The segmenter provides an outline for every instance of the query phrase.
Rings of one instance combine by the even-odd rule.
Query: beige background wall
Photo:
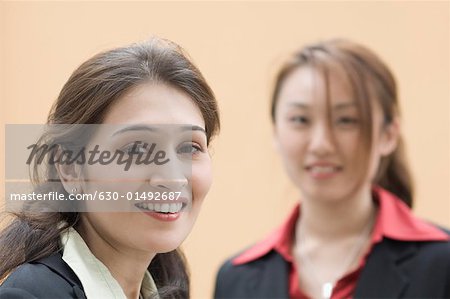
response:
[[[156,35],[172,39],[185,47],[204,74],[216,93],[221,109],[223,130],[213,145],[214,173],[214,184],[195,228],[184,246],[191,266],[193,298],[210,298],[216,269],[224,258],[259,239],[281,221],[298,197],[284,175],[272,145],[269,115],[269,99],[274,71],[284,55],[306,43],[330,37],[347,37],[366,44],[380,54],[392,68],[398,77],[404,119],[403,124],[409,155],[417,184],[416,214],[440,224],[450,226],[450,143],[449,103],[450,99],[449,2],[332,2],[325,2],[96,2],[0,2],[0,111],[5,123],[43,123],[50,107],[68,76],[80,63],[99,51],[137,41]],[[0,166],[4,169],[3,157]]]

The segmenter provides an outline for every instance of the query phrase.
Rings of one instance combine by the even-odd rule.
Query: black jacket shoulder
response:
[[[32,299],[49,298],[86,298],[83,291],[81,283],[70,267],[63,261],[62,257],[58,252],[48,257],[29,263],[22,264],[13,271],[0,286],[0,299],[30,298]]]
[[[382,242],[376,244],[369,256],[357,282],[354,298],[450,298],[450,242],[410,242],[398,241],[385,238]],[[276,251],[272,250],[267,254],[248,263],[235,265],[232,258],[225,262],[221,267],[217,275],[214,298],[289,298],[289,264]]]
[[[288,298],[288,283],[289,265],[277,252],[272,251],[260,258],[245,264],[235,265],[232,262],[234,258],[231,258],[222,265],[217,275],[214,298]]]

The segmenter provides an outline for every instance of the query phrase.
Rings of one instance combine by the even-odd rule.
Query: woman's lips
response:
[[[177,220],[180,216],[181,213],[180,212],[174,213],[163,213],[151,211],[143,211],[144,214],[153,218],[157,220],[162,221],[168,222]]]
[[[343,169],[339,166],[335,164],[327,163],[313,163],[315,164],[311,164],[306,167],[307,172],[315,179],[328,179],[332,178]]]

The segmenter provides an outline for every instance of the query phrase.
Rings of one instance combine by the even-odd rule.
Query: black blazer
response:
[[[450,298],[450,242],[407,242],[397,241],[385,238],[382,242],[375,245],[367,260],[358,280],[353,298]],[[289,298],[288,287],[289,264],[276,251],[272,251],[259,259],[245,264],[234,266],[229,259],[220,269],[217,278],[214,298]]]
[[[63,261],[61,253],[54,253],[48,257],[29,263],[21,265],[10,274],[0,287],[0,299],[59,299],[87,299],[81,283],[76,275],[68,265]]]

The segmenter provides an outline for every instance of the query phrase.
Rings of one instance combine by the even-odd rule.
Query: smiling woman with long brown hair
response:
[[[330,40],[305,47],[291,57],[278,73],[272,98],[271,115],[274,127],[274,138],[288,175],[300,193],[301,200],[284,223],[268,237],[225,263],[218,274],[215,294],[217,298],[450,298],[450,246],[448,232],[415,217],[410,209],[413,203],[412,183],[404,155],[400,131],[399,109],[395,79],[386,64],[368,48],[347,40]]]
[[[78,138],[74,130],[60,131],[48,130],[40,140],[59,147],[57,154],[73,145],[90,148],[98,142],[110,149],[118,148],[123,154],[134,156],[149,150],[141,144],[141,140],[162,140],[172,161],[189,165],[187,174],[174,165],[168,172],[145,165],[132,166],[139,176],[129,180],[131,173],[111,165],[50,163],[41,171],[35,171],[33,180],[39,192],[56,192],[73,197],[105,191],[127,192],[131,194],[167,194],[181,194],[180,201],[167,203],[152,201],[136,204],[133,212],[109,211],[36,211],[30,204],[15,214],[15,218],[0,232],[0,277],[3,281],[0,287],[0,298],[189,298],[189,278],[183,254],[178,248],[192,228],[211,183],[211,162],[208,149],[211,139],[219,130],[219,114],[214,94],[201,74],[178,45],[166,40],[154,38],[149,41],[107,51],[94,56],[76,69],[64,86],[48,118],[48,125],[75,127],[86,123],[121,128],[108,135],[80,133],[86,138]],[[182,128],[174,140],[154,129],[172,127]]]

